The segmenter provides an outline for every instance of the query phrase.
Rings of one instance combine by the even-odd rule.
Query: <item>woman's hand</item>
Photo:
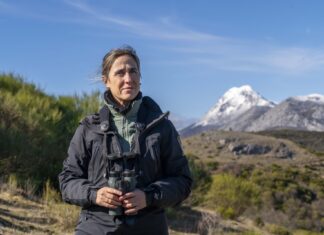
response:
[[[122,203],[119,199],[122,194],[122,192],[118,190],[111,188],[107,187],[103,187],[97,191],[96,199],[96,203],[97,205],[113,209],[117,208],[117,207],[122,205]]]
[[[122,205],[125,209],[124,213],[127,215],[132,215],[137,214],[138,211],[146,207],[146,197],[145,193],[141,190],[140,189],[136,189],[132,192],[127,193],[120,197],[119,198],[120,201],[122,201]]]

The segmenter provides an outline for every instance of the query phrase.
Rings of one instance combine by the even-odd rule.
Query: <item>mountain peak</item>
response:
[[[203,125],[201,126],[217,124],[218,125],[222,124],[223,122],[227,122],[229,118],[233,119],[255,106],[262,106],[273,107],[274,103],[267,100],[261,96],[261,95],[254,91],[250,85],[244,85],[240,87],[234,87],[230,89],[221,97],[213,108],[209,110],[209,111],[201,121],[195,125]]]
[[[254,92],[254,91],[250,85],[244,85],[240,87],[233,87],[229,89],[226,93],[234,93],[249,92]]]

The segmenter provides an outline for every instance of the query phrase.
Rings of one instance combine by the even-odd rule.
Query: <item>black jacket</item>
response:
[[[192,180],[187,161],[183,153],[179,136],[173,125],[167,118],[167,114],[163,114],[158,105],[150,97],[143,97],[142,103],[138,111],[137,126],[134,141],[131,145],[131,151],[138,154],[136,166],[137,178],[137,187],[145,191],[147,196],[148,207],[143,209],[139,214],[160,210],[165,207],[177,205],[187,198],[191,190]],[[97,190],[107,185],[106,172],[107,174],[107,162],[105,158],[105,153],[118,152],[117,135],[109,124],[109,118],[110,114],[108,108],[102,108],[99,114],[89,116],[82,121],[76,131],[71,141],[68,151],[68,156],[63,165],[63,170],[59,175],[59,181],[62,194],[63,200],[69,203],[81,206],[83,210],[96,211],[103,211],[107,208],[101,208],[95,204]]]

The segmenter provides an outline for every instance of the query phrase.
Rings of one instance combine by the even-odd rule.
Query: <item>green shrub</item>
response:
[[[211,162],[207,162],[207,166],[209,171],[213,171],[217,170],[218,166],[219,168],[219,163],[215,161],[209,161]]]
[[[256,217],[254,221],[255,224],[259,227],[263,227],[264,226],[264,222],[263,222],[262,218],[258,217]]]
[[[100,106],[99,91],[95,91],[89,94],[84,93],[80,95],[54,97],[56,96],[48,95],[34,84],[26,82],[20,77],[12,74],[0,74],[0,167],[1,177],[9,177],[10,174],[15,174],[19,185],[23,187],[25,179],[31,179],[33,187],[28,186],[31,191],[42,192],[43,184],[49,178],[54,184],[53,186],[57,188],[57,176],[62,168],[62,163],[66,155],[66,151],[71,138],[81,118],[91,113],[97,112]]]
[[[218,207],[218,212],[226,219],[235,219],[236,216],[237,218],[237,214],[235,210],[236,209],[234,209],[231,207],[220,207],[222,206]]]
[[[292,233],[287,229],[281,226],[273,224],[270,224],[266,226],[266,229],[271,233],[275,235],[292,235]]]
[[[196,156],[191,154],[187,154],[187,157],[189,162],[189,166],[192,174],[193,180],[193,191],[187,202],[192,205],[198,205],[200,204],[205,200],[203,199],[206,193],[209,189],[211,181],[211,178],[208,171],[203,163],[199,161],[194,160],[198,158]]]
[[[235,218],[242,214],[248,207],[258,204],[259,200],[260,191],[258,187],[254,184],[244,179],[235,177],[231,175],[227,174],[222,174],[213,176],[211,186],[206,198],[206,203],[210,207],[217,210],[223,217],[228,218]]]

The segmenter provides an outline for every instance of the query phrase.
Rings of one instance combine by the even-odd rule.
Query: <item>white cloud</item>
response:
[[[167,17],[163,17],[153,23],[149,23],[132,19],[125,17],[118,16],[111,14],[104,14],[100,12],[100,10],[95,9],[90,6],[83,1],[75,0],[63,0],[68,4],[76,9],[88,14],[93,17],[93,19],[107,23],[111,23],[117,25],[115,26],[121,27],[125,30],[135,34],[149,38],[164,40],[178,40],[189,41],[212,40],[219,39],[222,38],[214,35],[192,30],[181,27],[171,22],[171,19]]]
[[[316,49],[299,47],[281,47],[273,45],[269,45],[262,42],[254,42],[252,43],[235,40],[220,40],[213,44],[202,44],[198,46],[184,47],[178,47],[172,48],[175,52],[185,54],[187,59],[182,61],[181,63],[186,63],[204,65],[212,67],[215,69],[233,71],[258,72],[283,74],[288,75],[294,75],[300,73],[306,73],[324,68],[324,50],[321,48]]]

